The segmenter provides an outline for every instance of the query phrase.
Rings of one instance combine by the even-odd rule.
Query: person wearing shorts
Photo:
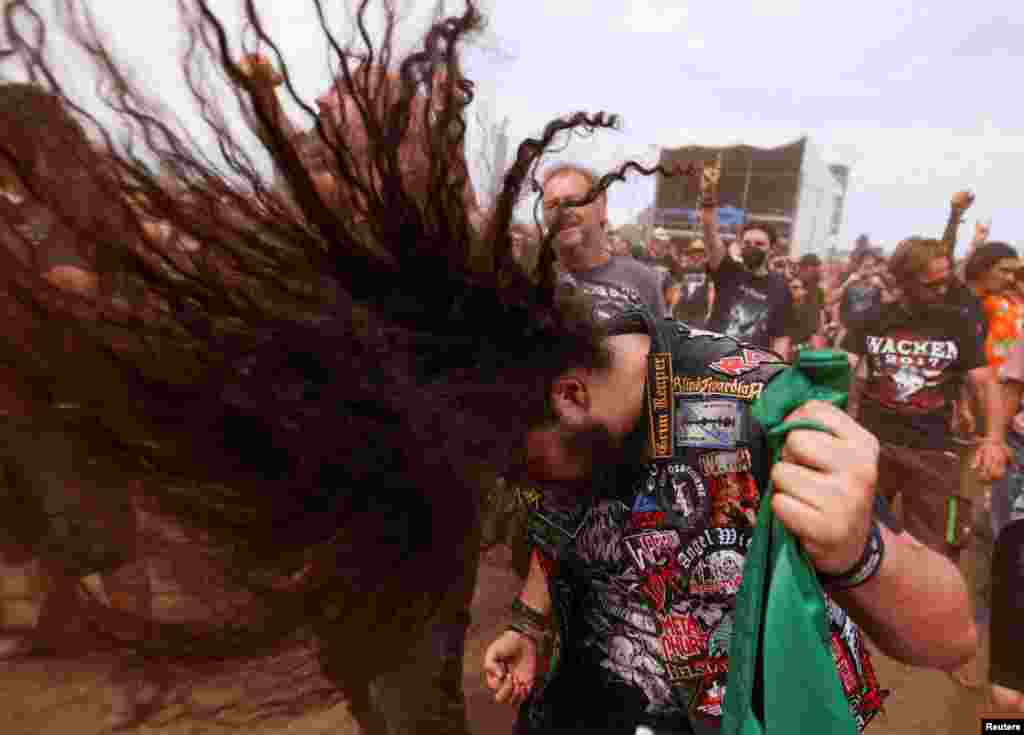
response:
[[[1002,478],[1008,456],[1002,396],[994,373],[985,363],[980,326],[965,318],[951,296],[952,268],[940,241],[912,237],[899,245],[889,265],[902,290],[899,301],[877,311],[847,333],[843,346],[858,364],[858,380],[853,401],[861,421],[881,442],[878,492],[891,499],[901,495],[904,528],[917,539],[957,562],[970,537],[973,517],[972,498],[966,497],[961,480],[961,457],[951,431],[953,403],[966,380],[981,399],[987,429],[971,462],[985,481]]]

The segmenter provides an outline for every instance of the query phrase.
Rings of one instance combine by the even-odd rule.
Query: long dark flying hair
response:
[[[29,421],[55,427],[119,472],[108,492],[135,495],[147,518],[138,553],[175,580],[188,609],[114,630],[96,628],[116,647],[190,677],[278,663],[283,679],[245,702],[247,711],[282,714],[346,697],[362,702],[368,681],[399,664],[463,566],[475,529],[481,487],[514,461],[526,429],[548,417],[547,387],[567,366],[605,365],[599,330],[579,307],[558,297],[551,231],[542,243],[536,269],[528,274],[512,259],[509,229],[523,186],[533,185],[543,153],[564,135],[616,126],[614,116],[578,114],[554,122],[520,147],[484,229],[472,228],[465,204],[464,113],[474,94],[459,65],[458,45],[483,22],[471,2],[463,14],[432,25],[418,50],[393,59],[391,22],[379,43],[367,30],[368,0],[357,7],[357,44],[344,47],[330,34],[321,0],[312,0],[338,69],[337,90],[355,102],[354,112],[338,125],[318,116],[298,97],[280,53],[250,1],[244,3],[246,22],[281,65],[286,93],[311,119],[344,195],[340,204],[322,197],[303,163],[302,144],[291,137],[234,59],[226,29],[205,0],[181,0],[181,16],[190,41],[181,71],[222,159],[215,162],[169,123],[160,108],[118,65],[81,2],[63,2],[67,37],[94,62],[102,102],[117,116],[121,138],[71,98],[49,61],[47,24],[27,1],[5,3],[4,79],[29,79],[0,85],[0,167],[56,224],[40,243],[4,208],[2,293],[24,326],[0,337],[0,356],[29,405]],[[258,166],[202,76],[203,61],[229,81],[251,131],[270,155],[287,195]],[[45,252],[59,236],[97,277],[98,288],[80,294],[64,291],[45,280]],[[147,234],[149,222],[161,223],[199,249],[179,249]],[[591,201],[629,170],[654,173],[631,162],[601,179],[585,201]],[[303,651],[319,655],[319,673],[304,665]]]

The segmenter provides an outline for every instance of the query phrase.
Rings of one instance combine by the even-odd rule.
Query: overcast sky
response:
[[[479,45],[500,45],[504,55],[471,48],[466,63],[480,90],[478,112],[483,119],[509,118],[513,141],[538,132],[549,119],[580,109],[618,112],[624,119],[623,132],[606,132],[577,144],[558,158],[575,157],[602,168],[628,157],[651,157],[658,145],[751,143],[776,146],[808,134],[828,161],[851,164],[852,174],[840,246],[864,231],[889,246],[909,234],[940,234],[951,194],[960,187],[974,188],[978,199],[961,234],[964,247],[978,218],[993,218],[992,238],[1024,242],[1024,213],[1017,200],[1024,160],[1024,118],[1016,91],[1024,74],[1024,9],[1009,0],[925,4],[895,0],[848,3],[789,0],[685,4],[655,0],[489,0],[490,36]],[[142,79],[159,86],[169,104],[180,108],[176,61],[179,46],[172,0],[89,0],[92,7]],[[326,86],[326,51],[307,0],[261,0],[271,29],[286,50],[299,90],[310,98]],[[610,201],[612,223],[624,223],[652,200],[651,182],[641,181],[612,190]],[[403,37],[412,39],[435,5],[434,0],[406,1],[409,17]],[[216,0],[214,6],[230,14],[238,0]],[[334,27],[345,29],[345,12],[339,12]]]

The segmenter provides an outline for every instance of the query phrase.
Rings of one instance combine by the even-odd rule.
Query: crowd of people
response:
[[[623,246],[624,238],[606,232],[603,199],[571,222],[582,229],[590,222],[589,245],[585,230],[557,238],[564,268],[575,287],[596,297],[597,318],[608,319],[637,306],[695,328],[691,333],[725,335],[794,362],[804,350],[834,349],[846,354],[855,377],[847,411],[879,441],[876,493],[899,507],[900,528],[960,567],[962,551],[969,548],[975,577],[974,616],[979,629],[986,632],[992,616],[992,546],[1009,524],[1021,519],[1019,422],[1022,412],[1017,362],[1024,353],[1024,263],[1010,244],[989,241],[989,226],[979,222],[964,258],[954,259],[959,224],[975,199],[968,190],[951,197],[949,218],[941,238],[909,237],[889,256],[862,235],[847,258],[808,253],[793,259],[771,225],[754,221],[741,225],[731,245],[724,244],[713,204],[701,206],[702,236],[672,236],[663,228],[653,228],[646,246]],[[544,186],[545,208],[565,195],[582,196],[597,180],[585,167],[562,164]],[[1021,683],[1002,654],[994,652],[991,668],[996,701],[1013,710]],[[520,642],[497,641],[490,654],[492,682],[500,699],[526,700],[525,689],[515,692],[497,681],[502,655],[519,664]],[[974,656],[949,673],[960,685],[977,690],[987,678]],[[1000,620],[1014,616],[1011,592],[1002,592]],[[996,588],[1019,585],[1004,563]],[[556,184],[568,170],[576,180],[575,191]],[[1006,637],[994,641],[1008,657],[1015,648]],[[527,663],[521,679],[533,682],[535,664]],[[661,293],[652,293],[652,282],[662,284]],[[615,644],[604,641],[606,656]]]
[[[482,21],[474,8],[431,26],[420,50],[394,61],[388,33],[379,43],[364,32],[359,53],[334,46],[340,73],[314,109],[298,101],[284,69],[262,54],[233,55],[217,15],[201,0],[185,27],[231,84],[248,126],[275,163],[273,178],[260,173],[204,88],[184,73],[234,177],[171,131],[82,21],[58,39],[85,49],[117,93],[105,100],[138,136],[126,143],[68,99],[42,51],[47,33],[18,35],[31,9],[16,0],[5,7],[10,44],[3,63],[20,63],[34,81],[0,83],[0,287],[8,317],[0,341],[2,462],[0,558],[6,572],[36,580],[32,612],[0,599],[0,657],[49,652],[72,658],[101,647],[114,661],[110,725],[121,729],[144,721],[204,678],[304,661],[240,704],[279,714],[344,701],[369,735],[468,732],[460,682],[481,547],[501,541],[512,545],[524,586],[482,664],[497,701],[518,704],[517,732],[705,733],[727,725],[731,647],[741,636],[735,607],[758,518],[767,506],[800,543],[817,579],[837,685],[848,703],[844,727],[864,729],[885,703],[866,642],[908,664],[945,669],[971,687],[980,628],[991,628],[993,702],[1008,712],[1024,712],[1024,674],[1012,647],[1020,572],[1013,542],[1024,519],[1024,329],[1024,273],[1015,250],[979,225],[965,261],[954,260],[958,228],[974,197],[955,194],[943,237],[909,236],[888,256],[862,239],[848,259],[789,253],[771,225],[750,221],[727,243],[717,222],[719,163],[697,162],[687,170],[646,169],[633,161],[605,176],[575,162],[541,165],[562,135],[615,126],[614,116],[578,114],[552,123],[520,147],[495,203],[481,207],[467,172],[464,117],[474,93],[459,64],[458,46]],[[658,230],[638,252],[608,226],[606,189],[627,175],[692,176],[700,190],[701,238],[676,239]],[[775,462],[758,402],[804,353],[838,350],[855,374],[847,405],[796,401],[777,421],[815,422],[824,432],[792,428]],[[971,595],[958,566],[964,549],[985,549],[985,525],[993,570]],[[538,188],[542,223],[515,222],[515,207],[531,182]],[[285,94],[306,111],[309,124],[288,118]],[[248,25],[265,33],[251,4]]]

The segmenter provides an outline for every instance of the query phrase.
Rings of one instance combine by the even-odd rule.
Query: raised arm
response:
[[[727,250],[719,232],[719,223],[717,210],[718,204],[718,190],[721,173],[721,156],[712,162],[706,162],[702,170],[700,181],[700,213],[706,247],[708,254],[708,269],[715,272],[720,266],[723,260],[727,255]]]
[[[254,104],[264,111],[277,127],[283,130],[289,138],[293,138],[301,132],[292,122],[285,112],[277,95],[276,89],[283,83],[283,78],[280,73],[276,71],[268,58],[261,54],[247,54],[239,60],[239,65],[243,73],[254,83],[255,91],[253,96]],[[256,124],[260,127],[257,117]]]
[[[974,202],[974,194],[967,189],[954,194],[951,200],[950,213],[942,239],[943,244],[951,263],[954,262],[954,253],[957,242],[958,231],[964,214]]]

